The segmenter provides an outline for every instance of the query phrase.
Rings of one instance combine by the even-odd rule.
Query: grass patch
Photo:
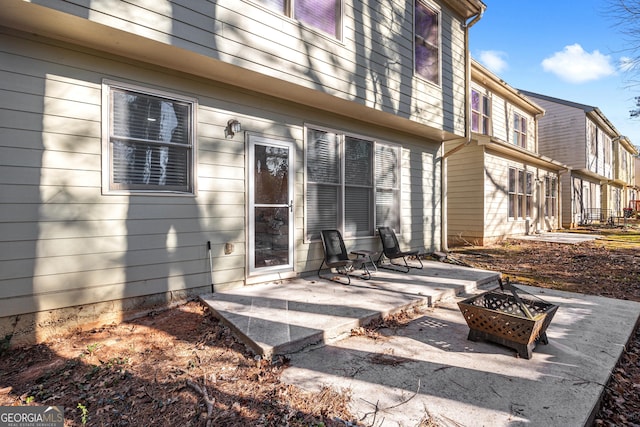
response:
[[[609,233],[602,238],[597,241],[608,249],[625,249],[640,248],[640,233],[636,231],[633,232]]]
[[[601,236],[596,242],[601,246],[608,249],[637,249],[640,245],[640,224],[633,224],[624,228],[618,227],[614,228],[606,227],[598,227],[580,228],[568,230],[564,230],[564,232],[584,233],[593,234]]]

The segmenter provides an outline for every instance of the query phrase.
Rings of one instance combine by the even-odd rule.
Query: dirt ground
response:
[[[288,362],[282,357],[269,362],[253,356],[199,302],[193,301],[173,309],[151,314],[138,320],[56,338],[36,346],[8,350],[0,345],[0,405],[64,405],[66,426],[335,426],[365,426],[348,411],[349,390],[324,389],[317,393],[307,393],[279,381],[280,374]],[[502,272],[514,281],[531,285],[610,297],[640,301],[640,232],[628,230],[590,230],[607,235],[600,241],[569,245],[512,240],[490,247],[465,247],[450,253],[450,261]],[[637,330],[606,388],[602,407],[597,416],[596,426],[640,425],[640,335]],[[426,418],[420,426],[436,426]],[[370,326],[372,330],[385,324],[379,322]]]

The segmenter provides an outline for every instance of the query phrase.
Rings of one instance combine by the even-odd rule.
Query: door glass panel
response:
[[[289,199],[288,194],[288,149],[280,147],[257,145],[255,147],[255,180],[254,184],[255,192],[255,204],[288,204]]]
[[[287,205],[286,207],[255,207],[255,268],[268,267],[288,264],[289,260],[289,209]]]

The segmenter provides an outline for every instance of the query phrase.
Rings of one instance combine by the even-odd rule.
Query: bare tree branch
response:
[[[627,46],[622,52],[626,53],[630,56],[624,58],[624,63],[621,64],[621,69],[629,75],[627,86],[629,88],[640,86],[640,81],[637,79],[640,74],[640,0],[608,0],[607,9],[605,13],[606,17],[612,20],[615,29],[624,36]],[[635,97],[635,108],[629,111],[631,118],[640,118],[640,97]]]

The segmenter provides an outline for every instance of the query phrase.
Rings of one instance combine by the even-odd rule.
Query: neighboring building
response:
[[[537,123],[544,110],[521,95],[513,88],[475,61],[472,61],[471,112],[472,137],[470,143],[450,142],[445,143],[445,156],[447,160],[447,232],[449,245],[471,244],[482,245],[496,242],[508,237],[556,229],[559,223],[558,214],[559,195],[558,190],[559,175],[564,169],[560,163],[538,154],[537,145]]]
[[[13,334],[13,344],[44,339],[44,331],[71,326],[86,327],[218,289],[296,277],[316,271],[323,258],[319,230],[333,227],[342,231],[349,248],[378,249],[377,224],[394,226],[404,247],[430,252],[441,248],[441,158],[443,141],[466,137],[466,96],[469,70],[468,28],[479,19],[485,7],[481,0],[349,1],[324,0],[110,1],[3,0],[0,16],[0,189],[2,207],[0,225],[0,335]]]
[[[635,183],[629,207],[638,213],[640,213],[640,157],[634,155],[633,159],[635,178]],[[635,150],[638,150],[637,146]]]
[[[615,216],[620,217],[623,213],[623,209],[627,208],[631,208],[632,202],[637,198],[636,179],[636,174],[634,158],[638,155],[637,149],[626,136],[620,136],[614,139],[614,180],[607,183],[610,191],[608,198],[611,202],[607,208],[611,209]]]
[[[631,198],[630,189],[633,185],[631,158],[637,151],[627,138],[620,135],[614,126],[598,108],[530,92],[521,92],[547,110],[545,116],[539,121],[539,152],[570,166],[571,173],[564,175],[561,181],[562,203],[562,227],[574,227],[581,224],[596,222],[607,222],[623,215],[623,209]]]

